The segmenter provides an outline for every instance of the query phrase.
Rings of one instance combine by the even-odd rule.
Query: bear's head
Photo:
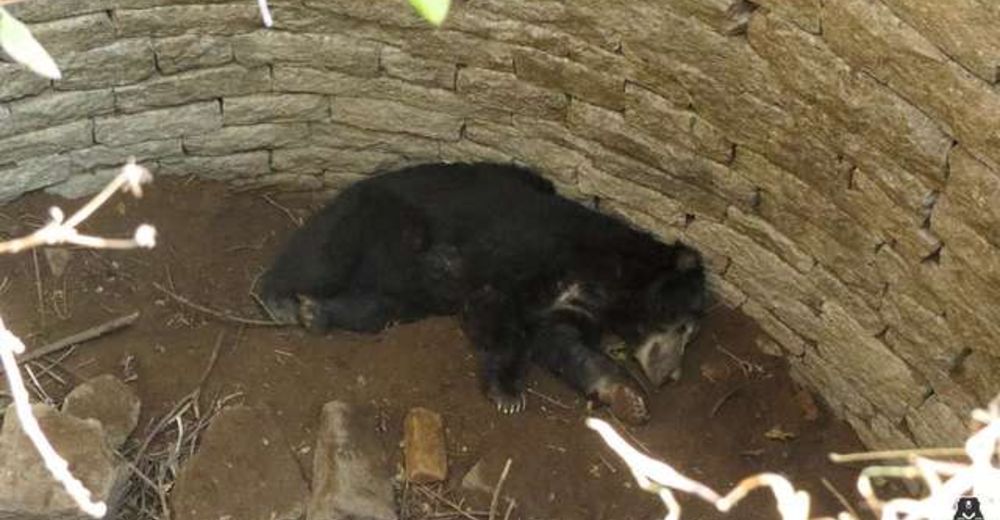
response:
[[[664,268],[643,290],[640,314],[636,332],[636,346],[633,354],[645,375],[656,388],[670,381],[675,381],[681,377],[681,363],[687,347],[696,334],[707,304],[705,273],[701,257],[698,252],[678,243],[673,247]]]

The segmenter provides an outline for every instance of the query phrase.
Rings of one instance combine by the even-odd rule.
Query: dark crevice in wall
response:
[[[945,244],[942,244],[937,247],[932,252],[921,259],[921,263],[925,265],[940,265],[941,254]]]
[[[933,210],[939,198],[940,194],[939,190],[933,190],[927,194],[922,202],[921,209],[923,220],[921,226],[922,229],[929,230],[931,226],[931,219],[933,212]]]
[[[965,347],[959,352],[949,361],[947,370],[949,375],[956,375],[962,373],[964,368],[964,364],[967,358],[974,352],[970,347]]]

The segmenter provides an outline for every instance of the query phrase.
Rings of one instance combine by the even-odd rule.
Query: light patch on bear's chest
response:
[[[555,311],[568,311],[578,313],[592,319],[594,318],[592,307],[593,303],[581,283],[577,282],[573,282],[563,288],[558,294],[549,308],[550,312]]]

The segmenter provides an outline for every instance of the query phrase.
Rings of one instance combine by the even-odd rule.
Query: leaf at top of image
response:
[[[447,16],[450,6],[451,0],[409,0],[414,9],[427,21],[436,26],[440,26]]]
[[[14,60],[24,65],[37,74],[50,79],[61,79],[61,74],[55,62],[31,33],[27,26],[15,18],[0,6],[0,46]]]

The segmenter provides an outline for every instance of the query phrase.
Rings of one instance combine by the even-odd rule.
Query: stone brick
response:
[[[878,296],[870,295],[849,286],[843,282],[833,273],[823,265],[817,264],[810,271],[808,275],[818,289],[827,299],[837,302],[865,330],[866,334],[873,336],[877,335],[885,329],[885,324],[876,309],[883,302]]]
[[[983,351],[973,351],[964,361],[956,372],[956,379],[974,392],[980,405],[991,402],[996,396],[1000,387],[1000,356],[995,356]]]
[[[226,125],[239,125],[265,123],[317,121],[329,119],[329,100],[322,96],[306,94],[260,94],[247,96],[227,98],[223,99],[223,120]]]
[[[565,94],[520,82],[514,74],[475,68],[462,68],[458,73],[456,88],[461,95],[475,103],[524,115],[556,119],[560,119],[565,116],[568,100]]]
[[[258,67],[250,69],[237,65],[230,65],[218,68],[201,69],[158,78],[138,84],[115,89],[115,100],[117,108],[121,111],[127,113],[163,107],[180,105],[205,100],[246,95],[270,91],[270,75],[267,67]]]
[[[103,90],[63,92],[52,91],[14,102],[10,104],[10,115],[0,128],[0,137],[36,130],[42,128],[92,116],[110,113],[114,108],[114,96],[110,89]]]
[[[227,35],[245,33],[261,27],[260,12],[255,4],[236,3],[213,5],[174,5],[141,9],[118,9],[114,11],[120,37],[136,37],[141,36],[150,37],[173,36],[191,33],[217,35]]]
[[[30,27],[32,34],[51,56],[57,57],[72,51],[77,52],[111,44],[115,39],[115,29],[110,17],[104,12],[98,12],[49,22],[34,24]]]
[[[306,142],[309,137],[309,127],[303,123],[293,124],[263,124],[243,126],[234,126],[224,127],[212,132],[184,138],[184,150],[193,155],[224,155],[233,153],[253,150],[278,148],[290,145],[300,145]]]
[[[677,109],[670,101],[638,85],[627,83],[625,87],[625,105],[624,116],[625,122],[659,140],[675,142],[718,162],[727,163],[733,159],[734,145],[719,130],[690,110]]]
[[[26,67],[20,64],[0,62],[0,78],[4,79],[0,83],[0,101],[5,101],[20,98],[38,93],[46,89],[51,83],[51,81],[35,74]]]
[[[220,66],[233,61],[233,50],[228,38],[221,37],[192,34],[153,40],[153,45],[159,70],[165,74],[173,74],[193,69]]]
[[[963,147],[958,147],[952,153],[950,159],[950,176],[946,187],[939,203],[955,218],[965,223],[992,244],[1000,248],[1000,173],[990,169],[970,155]],[[932,225],[934,220],[934,212],[931,216]]]
[[[26,159],[52,154],[88,146],[93,143],[93,127],[90,120],[82,120],[58,126],[26,133],[0,140],[0,155],[4,162],[19,161]]]
[[[318,174],[326,172],[343,173],[358,175],[384,170],[403,164],[405,161],[400,155],[370,150],[335,149],[310,146],[311,147],[278,149],[273,151],[272,165],[276,171],[303,174]]]
[[[684,209],[681,203],[660,192],[646,188],[640,185],[609,175],[587,163],[582,163],[579,168],[579,189],[585,194],[611,200],[627,206],[633,207],[654,217],[663,225],[680,228],[684,226],[685,214]]]
[[[77,199],[94,195],[102,190],[113,179],[120,173],[120,169],[107,168],[88,172],[76,172],[63,182],[45,188],[44,192],[68,199]],[[155,175],[156,165],[139,163]]]
[[[377,414],[367,406],[355,407],[335,401],[323,405],[313,464],[312,491],[308,508],[308,520],[323,520],[337,518],[363,518],[373,520],[396,520],[390,468],[384,449],[377,436],[373,434]]]
[[[625,108],[624,91],[624,80],[621,76],[616,77],[572,61],[568,59],[533,50],[517,50],[514,55],[514,65],[517,77],[524,81],[572,95],[590,103],[614,110],[621,110]]]
[[[116,0],[78,0],[73,2],[18,2],[7,6],[8,11],[23,22],[41,22],[62,19],[84,14],[103,12],[112,9]]]
[[[839,416],[846,418],[859,417],[872,418],[876,413],[875,409],[868,399],[867,391],[853,383],[847,374],[842,373],[840,369],[830,361],[818,355],[815,349],[809,346],[802,356],[789,358],[793,378],[805,383],[806,387],[824,389],[822,396],[827,405]]]
[[[806,273],[814,266],[815,260],[799,248],[796,243],[765,220],[757,216],[746,213],[735,207],[728,207],[726,224],[735,231],[752,239],[757,243],[776,254],[801,273]]]
[[[179,107],[154,110],[134,114],[96,118],[95,123],[95,136],[98,143],[114,146],[153,140],[159,140],[210,132],[222,126],[222,120],[218,101],[209,101]]]
[[[946,5],[930,0],[909,1],[885,0],[885,4],[908,25],[918,30],[964,67],[989,83],[995,83],[999,80],[998,73],[1000,69],[1000,41],[996,39],[995,31],[1000,22],[1000,10],[995,5],[971,0],[962,0],[950,2]]]
[[[757,0],[758,4],[767,8],[775,13],[776,15],[787,19],[801,28],[811,33],[818,34],[821,32],[821,21],[823,14],[823,6],[821,0]]]
[[[968,148],[991,161],[994,166],[1000,165],[1000,121],[1000,94],[953,62],[950,51],[947,56],[911,26],[900,22],[896,14],[906,13],[905,19],[919,19],[926,28],[941,28],[939,24],[970,16],[970,0],[962,0],[941,10],[924,1],[905,6],[906,2],[891,1],[891,10],[882,3],[851,0],[832,3],[824,8],[824,35],[831,47],[856,68],[872,75],[942,122]],[[975,24],[970,19],[968,25],[952,25],[950,30],[957,42],[968,38],[984,45],[960,51],[965,56],[976,54],[985,62],[999,57],[1000,43],[986,44],[982,37],[995,31],[986,21],[992,16],[977,4]],[[991,65],[990,74],[995,77],[998,63]],[[948,36],[938,32],[938,43]],[[942,18],[932,22],[931,13]]]
[[[454,142],[445,142],[439,144],[439,156],[442,161],[449,162],[488,161],[502,163],[509,163],[514,160],[509,154],[481,144],[465,139]]]
[[[0,185],[0,203],[8,202],[26,193],[46,187],[66,180],[70,175],[70,164],[66,157],[58,155],[52,155],[44,157],[24,160],[12,167],[0,170],[0,177],[3,181]]]
[[[714,272],[709,272],[707,278],[707,285],[711,294],[720,302],[731,309],[738,309],[748,301],[748,296],[735,286],[727,281],[721,276]],[[780,355],[780,353],[775,353],[774,355]]]
[[[121,145],[97,145],[72,151],[64,154],[69,160],[74,172],[87,171],[97,168],[119,168],[125,164],[129,157],[135,157],[137,161],[142,162],[166,157],[183,155],[180,138],[146,141]]]
[[[297,34],[267,30],[232,37],[232,46],[235,58],[238,62],[248,66],[267,64],[298,65],[320,68],[328,68],[345,72],[359,76],[374,76],[378,74],[379,60],[379,45],[374,42],[352,38],[335,34],[322,35],[318,34]]]
[[[224,156],[200,157],[193,156],[169,158],[159,161],[158,175],[196,175],[202,178],[217,180],[228,180],[243,177],[255,177],[265,175],[270,172],[270,157],[268,151],[254,151],[244,153],[232,154]]]
[[[885,450],[912,449],[917,447],[910,437],[904,433],[900,424],[891,422],[882,415],[877,415],[868,420],[863,419],[851,413],[846,413],[845,418],[852,427],[864,445],[873,450]]]
[[[450,141],[459,140],[463,120],[459,117],[441,112],[433,112],[410,106],[399,102],[373,99],[336,97],[330,100],[330,112],[332,121],[366,129],[378,131],[411,133],[416,135]]]
[[[905,169],[930,179],[944,180],[946,157],[953,141],[927,115],[866,75],[857,74],[818,37],[804,32],[773,16],[761,14],[752,18],[749,34],[751,46],[771,64],[771,69],[779,73],[781,82],[800,95],[808,97],[811,105],[817,108],[812,114],[815,130],[828,141],[843,146],[845,154],[854,158],[882,161],[890,160],[883,156],[872,156],[871,151],[876,150],[900,163]]]
[[[730,169],[668,143],[655,140],[626,126],[622,114],[573,100],[568,117],[569,128],[581,136],[596,141],[607,147],[659,169],[680,181],[703,191],[699,199],[714,198],[703,203],[693,197],[689,198],[693,206],[713,207],[719,205],[727,205],[724,200],[745,207],[750,207],[756,197],[756,189],[752,184]]]
[[[125,85],[141,81],[153,75],[155,71],[155,60],[150,42],[146,39],[130,39],[117,41],[109,45],[85,51],[54,57],[62,72],[62,79],[54,82],[54,87],[61,90],[71,90],[97,88]]]
[[[742,312],[757,323],[765,333],[781,346],[784,353],[796,357],[804,355],[807,347],[804,340],[759,303],[747,297],[741,308]]]
[[[479,105],[463,98],[454,92],[442,89],[428,88],[392,78],[360,78],[332,71],[323,71],[305,68],[275,66],[273,72],[275,91],[324,94],[342,97],[360,97],[400,102],[417,108],[444,113],[456,116],[473,117],[509,124],[511,120],[510,111],[505,108],[500,109]]]
[[[967,415],[961,415],[952,409],[937,396],[933,395],[926,401],[908,412],[906,416],[906,423],[917,444],[923,446],[961,446],[972,432],[968,425],[970,420]]]
[[[397,48],[384,45],[381,49],[380,62],[381,66],[389,76],[430,87],[455,90],[457,70],[456,65],[448,62],[415,57]]]
[[[439,141],[410,134],[373,131],[346,125],[333,123],[309,123],[308,143],[319,147],[334,148],[348,148],[368,150],[413,157],[433,157],[437,155]]]
[[[465,130],[465,138],[499,151],[542,170],[563,183],[574,184],[577,179],[577,171],[587,160],[583,154],[571,148],[539,138],[519,128],[487,121],[475,120],[467,120]]]

